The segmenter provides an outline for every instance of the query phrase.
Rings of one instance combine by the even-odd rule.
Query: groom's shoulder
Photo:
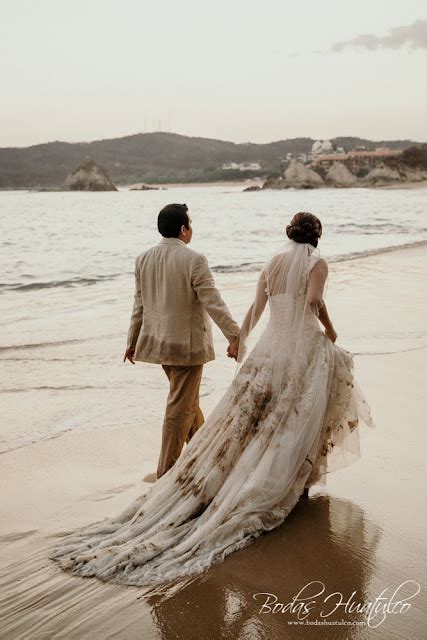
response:
[[[190,248],[187,246],[178,247],[179,251],[174,252],[174,256],[185,263],[197,268],[208,265],[207,257],[202,253]],[[138,254],[135,260],[135,265],[140,266],[145,261],[151,258],[155,260],[159,255],[159,243],[145,250]]]
[[[136,256],[136,261],[139,262],[145,258],[145,257],[149,257],[151,255],[155,255],[161,245],[159,243],[149,247],[141,252]]]
[[[186,250],[190,256],[194,259],[206,259],[206,256],[202,253],[195,250],[187,246],[186,249]]]
[[[135,259],[135,269],[140,270],[144,264],[145,266],[148,258],[148,262],[150,262],[150,256],[153,256],[156,246],[152,246],[138,254]]]
[[[141,260],[148,254],[152,251],[154,247],[151,247],[141,252],[136,256],[135,261],[136,264],[140,264]]]
[[[193,266],[203,266],[208,264],[208,262],[207,258],[204,254],[192,249],[188,247],[187,246],[186,251],[187,255]]]

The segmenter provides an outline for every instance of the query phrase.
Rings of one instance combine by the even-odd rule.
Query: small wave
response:
[[[338,224],[333,226],[333,232],[339,234],[352,234],[369,235],[376,234],[397,233],[408,234],[408,225],[402,225],[385,222],[386,223],[372,224],[366,224],[350,223]],[[418,229],[417,233],[425,233],[426,229]]]
[[[33,386],[22,388],[6,388],[0,390],[0,394],[9,393],[18,393],[32,391],[51,391],[49,390],[58,391],[72,391],[76,390],[97,389],[103,389],[108,387],[96,385],[60,385],[56,386],[42,385],[40,386]]]
[[[403,249],[407,249],[419,246],[427,246],[427,240],[420,240],[417,241],[387,246],[382,248],[378,248],[327,257],[328,262],[341,262],[371,256]],[[212,267],[212,271],[219,273],[227,273],[256,272],[261,270],[265,263],[259,262],[255,263],[242,263],[238,265],[217,265]]]
[[[403,353],[420,350],[427,348],[427,345],[420,346],[407,348],[391,351],[368,352],[352,352],[353,355],[357,356],[361,356],[386,355],[390,355]]]
[[[15,355],[8,357],[0,357],[0,360],[3,362],[7,361],[20,362],[27,362],[31,363],[36,362],[75,362],[75,358],[56,358],[50,356],[46,358],[40,357],[19,357]]]
[[[112,280],[122,274],[112,274],[104,276],[102,275],[91,278],[83,278],[79,277],[63,280],[56,280],[45,282],[37,282],[25,284],[17,283],[8,284],[6,283],[0,283],[0,289],[7,291],[24,291],[39,290],[48,288],[63,287],[85,286],[97,284],[98,282]]]
[[[31,343],[21,344],[17,345],[3,346],[0,347],[0,352],[9,351],[38,348],[42,348],[67,344],[82,342],[87,341],[84,339],[67,339],[69,340],[53,341],[49,342]]]
[[[328,262],[340,262],[347,261],[370,256],[377,255],[403,249],[408,249],[413,248],[419,246],[427,246],[427,240],[422,240],[418,241],[387,246],[382,248],[373,249],[345,254],[334,256],[328,258]]]
[[[55,341],[42,342],[38,343],[28,343],[20,344],[16,345],[0,346],[0,352],[20,350],[53,347],[70,344],[80,343],[89,341],[102,339],[116,337],[116,334],[107,334],[103,335],[84,338],[78,338]]]
[[[233,273],[246,272],[259,271],[262,267],[264,263],[242,263],[238,265],[217,265],[212,267],[212,271],[219,273]]]

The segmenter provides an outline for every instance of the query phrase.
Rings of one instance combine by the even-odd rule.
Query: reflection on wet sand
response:
[[[366,637],[367,626],[348,626],[330,625],[325,634],[317,625],[305,625],[299,628],[288,623],[306,617],[311,621],[318,619],[321,610],[326,613],[335,607],[322,601],[326,596],[335,592],[343,593],[343,601],[347,601],[355,590],[354,602],[366,602],[370,599],[369,582],[376,563],[375,554],[381,535],[380,528],[366,517],[362,509],[354,503],[318,493],[307,502],[300,502],[282,525],[274,531],[265,534],[248,547],[227,557],[225,561],[197,577],[150,590],[143,598],[150,606],[162,639],[212,638],[263,638],[276,639],[299,637],[306,639],[324,637],[342,639]],[[316,604],[307,616],[288,613],[259,612],[267,596],[253,595],[262,593],[275,594],[279,603],[289,603],[304,586],[313,581],[324,583],[324,593],[316,599]],[[362,613],[344,613],[342,607],[324,620],[365,621]],[[317,593],[319,586],[312,585],[305,595]]]

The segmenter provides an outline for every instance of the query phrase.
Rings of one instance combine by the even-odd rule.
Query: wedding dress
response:
[[[180,577],[202,572],[231,553],[246,546],[263,533],[280,525],[296,504],[305,487],[325,483],[326,474],[354,462],[360,457],[359,432],[361,421],[370,428],[375,427],[368,404],[355,379],[352,354],[332,342],[322,330],[316,312],[323,303],[323,290],[317,292],[318,306],[308,302],[308,286],[310,273],[320,258],[318,250],[308,243],[298,244],[291,239],[285,249],[266,264],[259,278],[255,299],[242,326],[239,353],[240,367],[232,383],[204,424],[192,438],[173,467],[119,514],[71,532],[58,534],[62,539],[49,556],[63,569],[84,577],[92,576],[126,585],[160,584]],[[270,314],[268,324],[252,351],[245,354],[246,339],[268,302]]]

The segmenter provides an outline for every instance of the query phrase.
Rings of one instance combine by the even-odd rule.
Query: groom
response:
[[[233,344],[239,333],[239,327],[232,317],[215,284],[205,256],[186,247],[192,239],[192,223],[186,204],[168,204],[158,214],[158,230],[163,237],[158,245],[137,256],[135,263],[135,293],[126,351],[124,358],[135,364],[135,360],[161,364],[169,380],[170,385],[162,433],[162,443],[157,472],[158,479],[171,468],[180,455],[184,442],[188,442],[205,420],[199,406],[199,390],[202,374],[203,364],[215,358],[211,326],[208,315],[212,318],[230,343],[228,353],[233,352]]]

